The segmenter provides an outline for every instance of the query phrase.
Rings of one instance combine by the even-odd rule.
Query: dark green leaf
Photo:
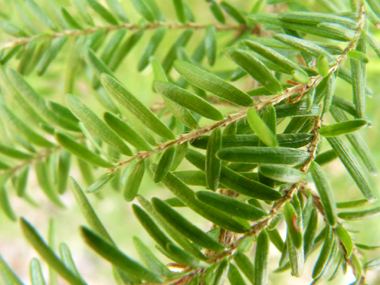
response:
[[[376,176],[377,174],[377,166],[374,158],[368,146],[362,137],[358,134],[349,134],[351,135],[347,135],[347,137],[352,146],[356,151],[365,166],[372,175]],[[336,121],[340,122],[349,120],[348,119],[348,118],[343,112],[338,109],[334,107],[331,109],[331,113]]]
[[[312,162],[310,166],[310,170],[317,189],[326,215],[326,219],[333,228],[337,222],[336,206],[332,191],[330,184],[321,167],[316,163]]]
[[[102,5],[95,0],[86,0],[86,1],[96,13],[97,13],[106,21],[112,25],[117,25],[119,24],[116,18]]]
[[[331,54],[321,47],[306,40],[302,39],[292,36],[284,34],[276,34],[275,33],[274,38],[279,40],[301,51],[311,55],[318,58],[320,56],[318,55],[323,55],[327,57],[328,59],[332,59],[333,57]]]
[[[106,73],[112,75],[112,71],[110,69],[103,60],[99,59],[98,57],[93,50],[89,48],[85,52],[85,53],[84,57],[86,62],[91,68],[95,74],[99,77],[102,73]],[[97,79],[93,81],[93,87],[98,89],[98,85],[99,81]]]
[[[379,215],[380,213],[380,207],[376,207],[368,210],[359,211],[347,212],[342,212],[338,214],[338,217],[342,219],[349,220],[358,220],[367,218],[371,218]]]
[[[164,82],[156,81],[154,84],[154,89],[162,94],[166,97],[180,105],[201,115],[207,118],[214,120],[221,120],[224,118],[222,114],[210,104],[208,102],[196,95],[191,93],[188,91],[168,82]]]
[[[113,245],[107,241],[97,234],[85,227],[81,227],[81,232],[84,239],[87,244],[95,251],[105,259],[106,259],[110,262],[116,267],[128,275],[154,283],[164,283],[158,276],[127,256],[118,249]]]
[[[360,199],[362,200],[357,200],[345,202],[340,202],[336,203],[337,208],[342,209],[347,208],[351,208],[360,207],[369,203],[369,201],[365,199]]]
[[[222,143],[222,137],[221,133],[220,128],[216,128],[213,132],[208,143],[207,148],[206,163],[205,168],[206,178],[207,184],[211,190],[216,191],[218,187],[220,178],[221,166],[221,161],[216,157],[216,153],[221,149]]]
[[[353,29],[356,28],[356,22],[350,18],[336,15],[332,13],[326,13],[314,12],[306,11],[308,12],[300,11],[294,12],[287,12],[279,14],[278,18],[284,21],[297,23],[304,24],[309,24],[316,25],[323,22],[338,23]]]
[[[340,122],[335,124],[322,127],[319,131],[320,135],[324,136],[325,137],[333,137],[354,132],[368,125],[368,121],[363,119],[356,119],[347,121]]]
[[[287,245],[287,249],[289,257],[289,264],[291,269],[291,273],[292,275],[297,277],[301,277],[304,267],[304,254],[303,249],[302,247],[298,249],[293,245],[291,240],[288,234],[286,241]],[[284,268],[286,269],[290,268],[285,263]]]
[[[156,21],[163,22],[167,21],[165,19],[165,18],[164,14],[161,12],[155,0],[145,0],[145,1],[149,7],[152,12],[154,16]]]
[[[169,146],[162,155],[158,163],[156,171],[154,172],[153,179],[155,183],[157,183],[161,181],[166,175],[170,170],[175,157],[176,151],[175,147],[173,146]]]
[[[198,252],[197,256],[202,255],[198,250],[194,249],[188,241],[182,234],[177,231],[174,227],[172,228],[170,224],[167,227],[168,223],[162,217],[162,216],[157,213],[150,204],[150,203],[140,196],[139,202],[146,208],[149,207],[150,215],[154,211],[156,221],[158,219],[157,216],[166,224],[160,223],[167,231],[172,233],[175,232],[176,236],[180,235],[187,243],[187,247],[186,247],[187,252],[174,245],[170,239],[161,231],[152,219],[145,211],[138,206],[134,204],[132,205],[134,213],[150,236],[158,243],[161,248],[165,245],[164,253],[170,258],[181,264],[192,266],[198,266],[198,260],[193,256],[188,253],[194,251]],[[183,247],[183,242],[176,240]],[[172,231],[173,228],[176,230]]]
[[[244,43],[246,45],[252,50],[256,52],[262,56],[270,60],[276,64],[287,70],[290,74],[293,70],[296,70],[302,73],[306,73],[305,72],[301,67],[301,66],[287,58],[277,51],[259,43],[251,40],[245,40]]]
[[[335,88],[336,78],[335,74],[330,74],[330,75],[327,79],[326,94],[325,94],[323,110],[323,114],[330,112],[331,106],[335,97]],[[315,104],[319,103],[319,98],[316,98],[314,101]]]
[[[30,105],[48,121],[54,123],[63,128],[73,131],[78,131],[79,129],[76,123],[59,116],[49,109],[44,98],[35,91],[25,80],[21,75],[9,67],[8,67],[6,71],[9,79],[18,91]]]
[[[268,147],[232,147],[230,148],[225,148],[220,150],[217,155],[220,159],[235,162],[254,163],[277,164],[296,164],[303,163],[310,155],[309,153],[302,150],[295,149],[282,147],[278,148]]]
[[[198,259],[203,260],[207,260],[207,257],[200,251],[198,247],[192,243],[184,236],[173,226],[164,219],[153,207],[150,202],[141,196],[137,196],[138,201],[144,208],[155,220],[185,251],[189,254],[187,254],[190,259],[186,259],[190,264],[195,262],[196,265],[198,263],[194,261],[194,257],[198,258]],[[164,238],[163,240],[159,241],[159,244],[165,244],[166,242]],[[150,229],[153,227],[149,226],[153,223],[150,223],[146,225]],[[184,256],[182,253],[180,256]],[[181,203],[183,202],[178,199]],[[177,257],[180,255],[176,255]]]
[[[176,154],[170,170],[173,171],[177,169],[177,168],[185,157],[188,148],[188,144],[186,141],[185,143],[179,144],[177,144],[176,149]]]
[[[67,119],[76,123],[80,122],[79,121],[72,113],[68,108],[58,103],[50,101],[48,101],[47,104],[48,108],[57,114],[59,116],[65,117]]]
[[[304,179],[305,177],[305,173],[297,169],[285,166],[273,165],[261,165],[259,168],[259,173],[265,176],[274,180],[289,183],[296,183]]]
[[[186,15],[185,8],[183,0],[173,0],[173,3],[175,8],[176,14],[178,19],[181,23],[186,24],[187,20]]]
[[[241,67],[256,80],[267,89],[275,94],[282,94],[283,90],[281,84],[261,61],[254,57],[249,53],[245,51],[234,48],[225,48],[225,54],[237,64]]]
[[[133,200],[136,196],[138,192],[141,183],[145,172],[145,161],[146,160],[142,159],[136,163],[133,167],[129,175],[124,187],[123,193],[125,200],[129,202]]]
[[[170,223],[178,229],[181,233],[194,242],[205,248],[215,251],[220,251],[224,249],[224,246],[214,240],[210,237],[179,214],[168,205],[164,202],[157,198],[153,198],[152,203],[154,207],[165,220]]]
[[[314,244],[314,240],[318,224],[318,215],[317,211],[313,208],[311,212],[309,221],[306,228],[304,235],[304,251],[305,261],[312,251]]]
[[[279,105],[275,107],[277,119],[279,119],[289,117],[301,117],[306,116],[310,117],[311,116],[319,116],[320,112],[320,107],[314,103],[309,111],[307,111],[307,104],[305,101],[301,101],[293,104],[285,104]]]
[[[85,146],[77,142],[68,136],[62,133],[58,132],[55,133],[55,138],[58,143],[68,151],[74,155],[90,163],[100,167],[107,168],[114,168],[114,166],[110,163],[102,159],[101,157],[87,149]]]
[[[177,198],[175,197],[167,199],[164,200],[164,202],[165,202],[172,207],[186,207],[186,205]]]
[[[183,123],[186,126],[192,129],[196,129],[199,128],[197,121],[190,112],[185,108],[171,100],[165,96],[162,96],[168,109],[172,112],[173,116]],[[152,64],[155,77],[155,80],[158,81],[168,82],[165,72],[160,64],[157,59],[153,59]]]
[[[174,175],[187,185],[199,186],[208,187],[206,180],[206,176],[204,172],[203,171],[193,170],[187,170],[183,171],[179,171],[173,172]]]
[[[84,104],[72,95],[68,94],[66,97],[66,102],[69,108],[73,113],[84,125],[88,130],[92,132],[102,140],[115,149],[123,154],[128,155],[132,155],[132,153],[128,146],[98,117],[95,113]]]
[[[241,10],[238,6],[234,4],[229,1],[225,0],[223,0],[220,5],[226,12],[228,14],[240,24],[245,25],[247,22],[245,16],[246,18],[245,12]]]
[[[258,208],[245,203],[238,200],[234,198],[222,195],[208,191],[197,191],[196,194],[196,198],[202,202],[212,207],[213,207],[233,216],[236,216],[245,219],[255,221],[265,218],[268,214],[266,212]]]
[[[190,63],[181,60],[177,60],[174,64],[175,69],[188,81],[192,84],[198,87],[230,102],[239,105],[244,106],[248,106],[253,104],[253,100],[245,93],[240,90],[217,76],[202,69]]]
[[[362,192],[366,199],[373,202],[376,198],[367,178],[364,176],[364,172],[360,164],[349,148],[337,137],[333,138],[326,138],[334,150],[357,185]]]
[[[255,257],[255,275],[254,284],[260,285],[263,284],[263,285],[267,284],[268,280],[269,270],[268,272],[269,254],[269,248],[270,244],[268,234],[265,229],[263,229],[258,236],[257,241]]]
[[[153,150],[145,140],[134,130],[129,126],[129,124],[123,121],[115,115],[109,112],[105,112],[107,113],[104,113],[104,119],[110,128],[122,138],[135,147],[140,150],[150,151],[154,151]]]
[[[380,248],[380,246],[370,246],[362,244],[355,243],[355,246],[360,249],[367,250],[371,250],[369,251],[375,250]]]
[[[240,174],[222,165],[221,173],[220,178],[220,183],[224,185],[229,189],[233,190],[241,194],[251,197],[264,200],[277,200],[281,198],[281,194],[270,187],[247,178]],[[193,165],[205,172],[205,157],[201,154],[195,151],[189,149],[187,153],[186,157]]]
[[[250,259],[245,254],[238,250],[234,256],[234,260],[239,268],[252,284],[253,284],[254,280],[255,268]]]
[[[239,271],[235,265],[231,263],[229,267],[228,275],[228,279],[231,284],[232,285],[246,285],[246,284],[244,280]]]
[[[207,0],[207,2],[211,11],[214,16],[220,23],[225,24],[225,17],[222,10],[221,9],[218,3],[217,3],[213,0]]]
[[[71,28],[76,29],[82,30],[83,28],[78,22],[64,7],[60,7],[61,12],[62,16],[64,19],[68,24]]]
[[[357,117],[362,118],[364,117],[365,110],[366,104],[365,83],[364,72],[364,68],[362,63],[357,61],[351,58],[350,62],[351,70],[352,82],[353,96],[354,100],[353,100],[356,107],[356,109]]]
[[[327,151],[317,155],[315,162],[322,166],[329,163],[338,157],[334,150],[329,150]]]
[[[195,212],[223,228],[236,232],[245,232],[246,228],[242,225],[231,218],[229,216],[218,210],[210,209],[206,209],[203,204],[196,199],[193,191],[177,178],[169,172],[161,182],[176,196],[186,205]]]
[[[206,29],[205,41],[205,45],[207,57],[208,59],[209,65],[213,66],[215,62],[217,51],[216,31],[215,26],[213,25],[209,25]]]
[[[254,146],[259,146],[259,139],[257,135],[222,135],[222,147],[225,148],[233,147]],[[311,140],[312,135],[303,133],[297,134],[290,134],[287,133],[283,134],[275,135],[280,147],[287,147],[298,148],[307,145]],[[192,145],[197,148],[207,149],[207,144],[209,140],[209,136],[198,136],[193,142],[192,140]]]
[[[145,0],[133,0],[131,1],[140,15],[150,22],[154,22],[155,21],[155,17],[152,11],[148,5],[147,4]]]
[[[312,276],[313,279],[317,278],[322,272],[326,266],[330,256],[332,247],[335,239],[333,230],[330,226],[326,226],[327,228],[325,235],[324,243],[319,256],[317,262],[314,267],[313,271]]]

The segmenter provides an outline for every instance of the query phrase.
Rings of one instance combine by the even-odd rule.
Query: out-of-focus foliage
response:
[[[24,284],[23,269],[15,268],[12,261],[23,241],[7,241],[8,232],[22,235],[40,257],[22,255],[23,267],[29,259],[31,284],[57,284],[61,278],[72,284],[216,284],[285,284],[284,278],[300,277],[300,284],[326,282],[362,284],[377,277],[370,272],[379,266],[378,244],[371,237],[380,236],[369,219],[378,215],[376,180],[379,151],[371,152],[379,135],[378,88],[380,45],[375,35],[380,23],[380,4],[377,0],[311,1],[257,0],[253,1],[175,0],[71,0],[2,0],[0,15],[0,207],[10,222],[1,221],[0,250],[5,257],[0,259],[0,270],[4,284]],[[52,216],[47,236],[42,228]],[[79,263],[82,254],[90,257]],[[14,224],[19,219],[19,231]]]

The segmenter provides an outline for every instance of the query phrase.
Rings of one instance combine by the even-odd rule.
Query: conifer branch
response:
[[[0,45],[0,51],[4,50],[9,49],[19,44],[25,45],[35,40],[42,41],[47,40],[51,40],[62,37],[67,36],[73,37],[75,38],[84,35],[90,35],[100,30],[105,30],[106,32],[110,32],[125,29],[132,31],[140,31],[155,30],[161,27],[166,27],[171,30],[182,30],[186,29],[199,30],[205,30],[211,24],[186,23],[188,24],[174,23],[159,22],[155,23],[151,23],[144,25],[125,23],[121,25],[114,25],[98,26],[85,29],[81,30],[76,29],[74,30],[66,30],[50,34],[42,35],[37,35],[30,37],[17,38],[17,39],[4,43]],[[214,25],[217,32],[218,31],[230,31],[242,33],[250,29],[252,33],[258,33],[257,28],[246,25],[241,25],[227,24],[225,25]]]

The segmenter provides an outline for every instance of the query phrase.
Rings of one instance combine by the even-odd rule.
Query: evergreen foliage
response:
[[[14,193],[26,203],[37,203],[28,182],[35,176],[41,189],[55,207],[65,208],[62,194],[73,196],[86,222],[74,235],[111,265],[109,280],[114,279],[117,284],[267,284],[273,273],[287,271],[295,277],[305,276],[304,267],[312,267],[312,285],[352,270],[356,280],[353,284],[365,284],[366,271],[378,267],[379,257],[368,261],[364,250],[375,250],[379,246],[357,244],[345,221],[366,219],[380,214],[380,208],[371,206],[378,194],[372,186],[370,175],[377,175],[376,164],[367,144],[358,131],[371,125],[366,113],[366,97],[373,93],[366,82],[370,48],[380,57],[380,44],[370,30],[380,24],[380,2],[376,0],[298,1],[270,0],[251,0],[241,6],[231,0],[204,0],[209,8],[207,19],[200,19],[192,8],[194,0],[74,0],[70,1],[7,0],[8,10],[0,11],[0,119],[0,207],[8,218],[19,223],[25,238],[41,257],[30,261],[30,279],[33,285],[46,284],[41,262],[48,264],[50,284],[54,284],[55,274],[72,284],[87,284],[75,262],[75,253],[63,242],[58,253],[54,250],[52,229],[47,242],[30,222],[13,210],[9,197]],[[137,236],[132,241],[141,260],[133,259],[115,244],[86,196],[94,195],[106,197],[108,185],[120,193],[160,252],[154,252]],[[323,166],[336,161],[338,157],[364,199],[335,203],[336,195]],[[131,91],[118,68],[129,64],[127,55],[138,58],[138,65],[127,67],[134,72],[155,73],[151,88],[158,98],[159,104],[147,106],[138,91]],[[35,84],[33,78],[39,77],[47,83],[57,69],[64,89],[64,100],[57,90],[52,94]],[[163,185],[168,191],[149,200],[138,192],[144,178]],[[179,212],[179,207],[186,207],[208,221],[211,229],[206,233],[193,223],[192,217]],[[6,284],[24,284],[1,257],[0,269]],[[352,86],[352,101],[334,93],[341,78]],[[81,94],[78,81],[86,77],[87,90],[96,101],[93,105]],[[282,253],[276,269],[270,267],[272,244]],[[142,38],[150,38],[142,52],[134,48]],[[307,258],[314,252],[320,252],[315,265]],[[220,69],[219,60],[228,61],[229,70]],[[278,226],[286,227],[285,241],[280,235]],[[79,167],[82,180],[71,177]],[[160,259],[160,253],[172,261],[167,265]],[[174,42],[170,47],[166,39],[175,35]],[[167,4],[172,6],[173,13],[165,12]],[[191,170],[177,167],[191,163]],[[135,11],[126,11],[125,6],[134,7]],[[328,148],[321,153],[321,142]]]

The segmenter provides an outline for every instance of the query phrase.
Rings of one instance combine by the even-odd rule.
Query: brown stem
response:
[[[135,24],[123,23],[125,24],[113,26],[113,25],[92,27],[87,29],[81,30],[66,30],[46,35],[46,36],[37,35],[32,37],[18,38],[0,45],[0,51],[2,50],[11,48],[19,44],[25,45],[36,39],[39,41],[58,38],[65,36],[70,36],[77,37],[82,35],[86,35],[95,33],[95,32],[103,29],[107,32],[119,30],[124,29],[140,31],[151,30],[159,28],[164,26],[170,29],[191,29],[196,30],[205,29],[211,24],[205,24],[189,23],[185,24],[173,23],[165,23],[159,22],[157,23],[153,23],[142,26]],[[255,31],[254,27],[251,27],[247,25],[214,25],[217,31],[236,31],[243,32],[249,30]]]

